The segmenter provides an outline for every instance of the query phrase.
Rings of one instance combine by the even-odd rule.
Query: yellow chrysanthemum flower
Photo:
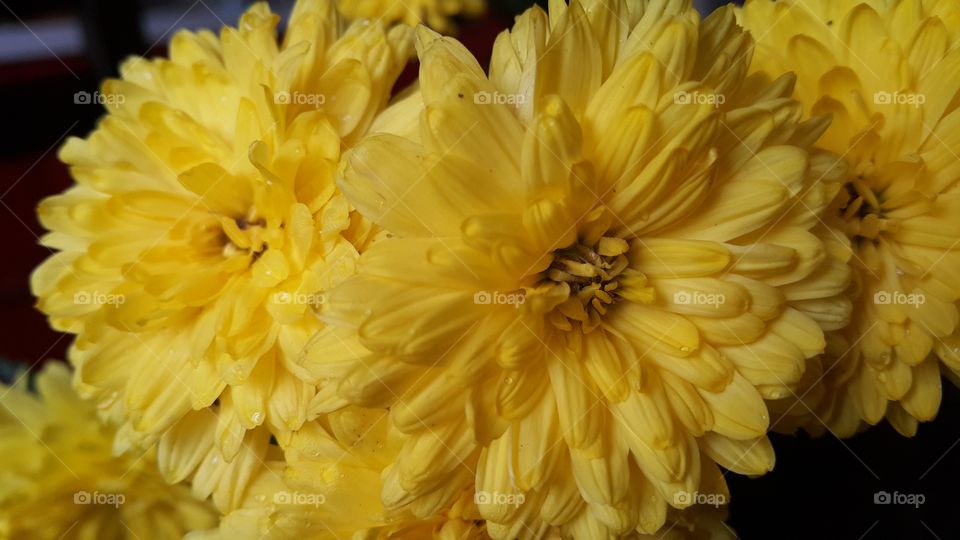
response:
[[[188,531],[207,528],[216,523],[216,514],[208,505],[192,498],[188,486],[166,484],[157,470],[155,452],[115,457],[112,452],[114,428],[100,422],[94,405],[79,398],[70,383],[70,375],[63,364],[51,362],[35,378],[37,396],[26,389],[25,377],[11,387],[0,384],[0,468],[0,537],[7,539],[94,540],[112,539],[169,540],[180,538]]]
[[[684,1],[625,2],[595,0],[530,9],[496,43],[489,78],[459,42],[420,30],[420,88],[385,113],[380,129],[345,156],[342,189],[362,213],[391,234],[361,256],[357,274],[331,291],[321,313],[328,322],[301,361],[325,385],[317,395],[321,411],[345,406],[386,407],[404,443],[397,460],[386,470],[382,498],[387,510],[408,509],[418,516],[433,516],[470,485],[489,496],[477,505],[493,538],[539,538],[556,531],[565,537],[592,538],[656,532],[665,521],[668,506],[687,507],[697,489],[726,490],[717,464],[741,474],[763,474],[773,466],[765,402],[789,393],[803,374],[806,359],[824,351],[823,328],[841,327],[847,319],[845,247],[816,219],[836,192],[828,183],[840,179],[837,156],[809,150],[827,122],[801,122],[789,75],[770,85],[746,75],[752,42],[737,26],[731,9],[722,9],[703,21]]]
[[[295,538],[314,540],[336,540],[348,538],[407,540],[481,540],[487,538],[471,493],[462,490],[455,504],[441,513],[419,521],[408,513],[388,514],[380,501],[381,471],[395,459],[400,449],[398,438],[391,433],[387,410],[348,408],[323,417],[321,422],[308,422],[292,436],[285,450],[286,460],[270,460],[253,478],[240,506],[223,517],[217,529],[192,534],[189,540],[238,539],[254,540]]]
[[[353,19],[363,18],[387,22],[402,21],[412,26],[422,23],[442,32],[449,32],[453,26],[450,19],[457,16],[475,17],[481,15],[486,9],[486,0],[337,0],[337,8],[347,17]]]
[[[886,417],[902,434],[913,435],[919,421],[931,420],[938,411],[941,395],[941,361],[948,375],[960,375],[960,339],[956,301],[960,298],[960,190],[956,189],[960,171],[960,4],[954,1],[920,0],[786,0],[774,3],[761,0],[746,3],[741,22],[759,38],[752,70],[773,74],[789,70],[797,73],[796,95],[808,115],[832,115],[833,123],[818,144],[842,155],[849,165],[844,187],[830,213],[849,237],[855,250],[850,262],[855,269],[854,318],[848,328],[829,337],[828,351],[811,372],[804,406],[793,407],[802,414],[792,422],[822,432],[822,422],[838,435],[851,436],[863,422],[874,424]]]
[[[102,93],[110,111],[88,140],[71,139],[60,152],[78,185],[41,203],[39,217],[49,232],[42,243],[58,252],[34,272],[33,289],[54,328],[78,335],[69,354],[80,390],[126,418],[120,444],[149,443],[195,409],[202,418],[188,424],[211,421],[206,410],[215,403],[217,444],[228,462],[239,453],[247,431],[263,425],[280,440],[303,423],[316,388],[296,377],[289,368],[311,335],[321,327],[312,310],[323,301],[323,291],[352,272],[355,258],[375,236],[373,226],[351,210],[333,182],[341,150],[356,143],[388,100],[393,83],[411,54],[411,29],[359,21],[344,28],[328,0],[300,0],[294,8],[282,42],[277,43],[278,18],[262,2],[249,8],[237,28],[225,27],[220,34],[180,32],[172,40],[169,59],[130,59],[121,66],[122,79],[105,82]],[[190,437],[164,444],[194,445]]]

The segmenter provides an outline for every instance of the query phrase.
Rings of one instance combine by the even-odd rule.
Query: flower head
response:
[[[684,495],[711,483],[725,490],[717,464],[739,473],[762,474],[774,465],[764,398],[782,397],[803,375],[805,360],[823,351],[823,329],[846,321],[848,272],[817,217],[834,193],[837,157],[810,150],[825,121],[801,122],[789,75],[771,84],[746,75],[752,42],[736,25],[732,9],[721,10],[703,21],[684,1],[595,1],[530,9],[496,43],[489,78],[459,42],[420,30],[420,89],[388,112],[379,130],[346,155],[341,189],[362,213],[391,234],[361,256],[356,274],[331,291],[321,313],[331,325],[320,332],[302,362],[324,384],[317,401],[328,411],[350,404],[386,408],[404,443],[396,460],[386,471],[382,496],[386,507],[428,516],[447,506],[465,487],[493,495],[478,505],[493,538],[540,537],[550,532],[581,538],[656,532],[666,520],[667,508],[692,504]]]
[[[181,31],[172,39],[169,59],[130,59],[121,68],[122,79],[105,82],[102,93],[116,97],[96,130],[85,140],[71,138],[60,152],[77,183],[66,192],[43,201],[38,214],[49,232],[42,242],[57,252],[33,274],[33,289],[55,328],[78,335],[69,355],[77,370],[77,386],[105,408],[126,418],[119,443],[150,443],[193,410],[215,407],[217,444],[228,461],[237,455],[248,431],[262,425],[280,439],[302,424],[315,389],[292,374],[289,365],[320,325],[312,310],[324,301],[323,291],[352,272],[355,257],[372,240],[376,229],[351,209],[334,184],[334,172],[342,149],[356,143],[388,99],[392,84],[409,57],[409,29],[359,21],[343,28],[333,7],[324,0],[300,0],[294,8],[282,42],[276,42],[278,18],[261,2],[244,13],[237,28],[225,27],[220,34]]]
[[[951,1],[787,1],[748,1],[741,15],[744,26],[759,38],[751,70],[771,75],[789,69],[797,74],[796,96],[807,115],[832,115],[832,124],[817,144],[841,155],[848,165],[843,188],[831,206],[829,220],[850,239],[854,251],[850,260],[855,273],[853,322],[847,328],[829,336],[828,353],[816,361],[816,376],[805,383],[805,407],[794,407],[803,414],[792,423],[822,432],[822,422],[838,435],[851,436],[863,422],[874,425],[885,417],[903,434],[914,434],[918,422],[933,419],[941,398],[940,365],[960,375],[960,339],[956,301],[960,298],[960,253],[957,238],[960,233],[960,192],[956,189],[960,163],[956,150],[960,147],[960,79],[956,75],[960,66],[960,5]]]
[[[50,362],[35,378],[36,395],[28,391],[25,377],[12,386],[0,385],[0,429],[4,459],[0,461],[0,533],[4,538],[21,539],[103,538],[160,539],[179,538],[191,530],[208,528],[217,521],[212,507],[193,498],[188,487],[181,485],[167,485],[156,469],[156,453],[152,451],[137,455],[113,456],[114,427],[100,422],[93,404],[82,400],[71,387],[70,375],[62,363]]]

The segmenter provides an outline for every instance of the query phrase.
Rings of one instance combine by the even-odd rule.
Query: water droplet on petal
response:
[[[234,364],[230,369],[234,377],[239,380],[246,380],[247,376],[242,366],[238,364]]]

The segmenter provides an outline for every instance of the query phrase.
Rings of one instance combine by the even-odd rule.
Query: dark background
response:
[[[115,75],[118,61],[129,54],[163,55],[166,41],[177,27],[219,27],[225,23],[234,24],[246,3],[240,0],[190,0],[167,2],[37,2],[0,0],[0,210],[0,330],[0,357],[33,369],[48,359],[63,358],[70,338],[50,331],[42,315],[35,311],[28,287],[29,274],[50,252],[37,244],[42,231],[35,218],[35,207],[39,199],[62,190],[71,183],[64,167],[56,159],[57,150],[67,135],[84,135],[92,129],[103,110],[99,106],[74,104],[74,92],[97,90],[100,78]],[[743,539],[960,539],[960,475],[960,406],[957,389],[945,384],[944,401],[938,419],[921,427],[916,438],[903,439],[885,424],[843,442],[830,436],[818,439],[773,435],[778,464],[773,472],[756,480],[729,474],[728,481],[734,494],[729,523]],[[495,0],[485,19],[461,21],[459,37],[486,66],[493,40],[530,1]],[[882,491],[924,495],[925,503],[919,507],[874,504],[874,493]],[[286,13],[291,2],[271,2],[277,12]],[[408,83],[416,74],[412,65],[403,78]]]

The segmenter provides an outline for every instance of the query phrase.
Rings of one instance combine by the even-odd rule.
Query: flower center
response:
[[[580,243],[554,251],[552,264],[543,274],[543,282],[566,289],[567,298],[550,313],[550,321],[557,328],[567,331],[572,330],[578,323],[585,334],[597,327],[610,307],[622,297],[625,286],[640,278],[645,282],[645,276],[628,268],[629,261],[626,255],[630,245],[622,238],[602,237],[594,246],[588,246]]]
[[[223,250],[224,256],[231,256],[241,252],[248,252],[256,260],[268,248],[267,237],[267,224],[262,218],[251,221],[245,217],[235,218],[236,219],[224,218],[221,221],[225,236]]]
[[[887,217],[882,199],[882,195],[869,185],[868,180],[875,172],[875,166],[869,163],[861,163],[856,168],[853,176],[844,186],[845,190],[839,195],[840,212],[845,224],[847,235],[856,242],[863,240],[877,242],[883,232],[895,232],[899,227],[900,223],[898,219]]]

